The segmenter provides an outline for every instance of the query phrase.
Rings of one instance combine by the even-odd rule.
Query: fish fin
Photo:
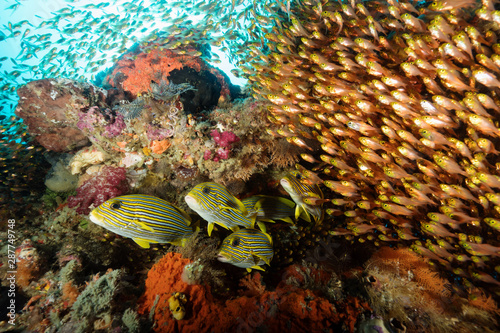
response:
[[[192,221],[190,215],[186,213],[183,209],[179,208],[180,207],[172,206],[177,210],[178,210],[179,213],[185,217],[188,223],[187,222],[188,227],[190,225]]]
[[[245,217],[249,218],[252,222],[252,224],[253,222],[254,224],[257,219],[258,213],[258,211],[254,210],[250,212],[245,215]]]
[[[230,201],[229,205],[225,206],[221,206],[221,209],[225,209],[238,210],[244,215],[247,215],[247,210],[242,202],[237,198],[233,196],[232,200]],[[224,202],[224,201],[221,197],[220,202]]]
[[[198,220],[190,226],[193,228],[194,226],[194,230],[192,231],[196,232],[199,232],[200,230],[200,220]]]
[[[252,269],[264,271],[266,270],[260,266],[256,265],[254,266],[250,267],[252,268],[247,268],[247,272],[249,269]]]
[[[297,220],[299,217],[301,213],[301,207],[298,205],[296,205],[295,210],[295,219]]]
[[[279,219],[287,223],[294,224],[296,223],[289,217],[287,217]]]
[[[238,226],[234,226],[230,228],[231,231],[236,232],[240,229],[239,228]]]
[[[184,238],[180,239],[177,239],[169,243],[176,246],[184,247],[188,240],[188,238]]]
[[[321,213],[319,217],[318,217],[314,215],[313,214],[314,221],[315,219],[315,224],[317,225],[321,224],[321,223],[324,219],[324,211],[325,210],[321,209]]]
[[[264,233],[268,238],[270,242],[271,245],[273,245],[273,241],[272,238],[268,233],[264,232]]]
[[[267,258],[263,256],[259,256],[259,258],[263,260],[266,264],[270,266],[270,260]]]
[[[155,233],[155,230],[151,227],[146,224],[146,223],[139,221],[136,220],[135,222],[140,228],[150,232]]]
[[[252,257],[256,266],[260,261],[260,260],[264,261],[267,265],[270,265],[270,260],[264,256],[255,254],[252,251]]]
[[[181,239],[177,239],[175,240],[170,242],[170,244],[177,246],[181,246],[181,247],[183,246],[182,241]]]
[[[226,206],[220,206],[220,210],[238,211],[240,212],[244,215],[246,214],[243,214],[243,210],[242,212],[239,208],[236,207],[233,207],[225,205]],[[246,209],[245,212],[247,212]]]
[[[150,242],[143,239],[136,238],[132,238],[137,244],[143,248],[150,248]]]
[[[285,198],[279,197],[275,197],[275,199],[279,201],[289,207],[292,208],[295,206],[295,202],[294,202],[291,200]]]
[[[247,272],[250,273],[251,272],[251,268],[246,268]]]
[[[258,200],[254,206],[253,209],[258,212],[258,211],[262,206],[263,201],[264,203],[265,198],[262,198]]]
[[[310,214],[307,211],[304,206],[298,205],[297,204],[295,215],[295,217],[297,220],[299,216],[300,217],[306,221],[309,222],[311,222]]]
[[[210,238],[212,232],[214,228],[214,223],[209,223],[208,226],[208,234]]]
[[[266,227],[264,223],[262,222],[257,222],[257,226],[258,225],[260,230],[265,233],[266,231]]]
[[[236,197],[234,198],[237,205],[237,209],[239,209],[242,213],[243,215],[247,215],[248,213],[246,208],[242,202],[237,198]]]

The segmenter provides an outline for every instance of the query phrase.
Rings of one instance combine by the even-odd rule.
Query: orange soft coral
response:
[[[151,142],[151,146],[150,148],[153,153],[157,154],[161,154],[167,150],[171,145],[170,141],[166,139],[164,140],[155,140]]]
[[[23,260],[17,263],[17,285],[23,288],[28,287],[31,282],[37,279],[40,275],[40,266],[38,261]]]
[[[202,62],[199,57],[183,55],[179,55],[169,50],[152,49],[149,53],[140,53],[136,55],[131,53],[122,58],[117,64],[110,78],[115,78],[110,83],[116,87],[120,84],[117,82],[118,72],[126,77],[122,84],[123,89],[130,92],[134,95],[146,92],[150,90],[151,80],[158,83],[162,80],[168,82],[167,78],[170,72],[176,69],[181,69],[185,66],[193,68],[199,71],[202,69]],[[135,56],[137,59],[133,60],[126,59]]]
[[[211,66],[198,56],[189,54],[197,54],[197,50],[190,47],[186,47],[182,50],[178,50],[161,49],[161,45],[155,44],[154,48],[150,48],[145,52],[136,53],[132,52],[125,54],[117,63],[111,75],[107,77],[107,82],[117,89],[121,85],[124,90],[136,95],[150,91],[150,86],[152,81],[159,83],[162,81],[169,82],[168,78],[171,72],[176,69],[181,69],[185,67],[192,68],[198,72],[206,70],[215,75],[222,88],[220,97],[229,98],[229,82],[226,82],[226,78],[221,71],[216,68]]]
[[[149,271],[146,283],[146,291],[142,298],[142,303],[139,309],[139,313],[147,314],[154,307],[157,295],[159,297],[154,310],[154,318],[157,332],[169,332],[174,331],[187,332],[210,331],[210,330],[219,331],[219,327],[228,327],[227,316],[222,316],[220,312],[223,305],[215,303],[209,287],[198,285],[190,285],[180,279],[185,265],[191,262],[189,259],[183,259],[179,253],[168,253]],[[184,320],[178,321],[173,318],[170,312],[168,300],[173,292],[179,292],[184,293],[187,297],[188,301],[186,305],[187,314]]]
[[[337,307],[313,291],[292,286],[282,281],[274,291],[268,291],[261,283],[261,275],[257,273],[242,280],[240,284],[250,289],[242,292],[227,301],[216,299],[212,294],[209,286],[187,284],[181,278],[184,266],[192,261],[183,258],[177,253],[168,253],[149,271],[146,283],[146,291],[140,302],[139,313],[146,315],[153,311],[153,318],[155,322],[155,332],[212,332],[253,331],[262,329],[270,331],[276,331],[283,327],[290,327],[289,332],[316,331],[331,331],[331,326],[343,321],[349,329],[353,330],[356,316],[367,306],[361,306],[357,299],[348,299],[341,305]],[[186,305],[187,316],[182,320],[175,320],[172,316],[169,309],[168,300],[174,291],[186,294],[188,301]]]

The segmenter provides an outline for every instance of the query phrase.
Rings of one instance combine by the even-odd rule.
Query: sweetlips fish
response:
[[[264,270],[261,266],[265,264],[269,265],[274,253],[272,243],[272,239],[269,234],[256,229],[242,229],[231,234],[225,238],[222,244],[217,257],[219,261],[229,263],[238,267],[246,268],[249,273],[253,269]]]
[[[131,238],[143,248],[149,248],[151,243],[170,243],[174,245],[183,246],[188,238],[193,234],[193,230],[191,226],[191,220],[188,214],[181,209],[160,198],[148,195],[127,195],[116,197],[105,202],[90,212],[89,217],[92,222],[105,228],[121,236]]]
[[[234,231],[238,230],[240,226],[247,228],[254,228],[256,220],[257,212],[249,212],[240,200],[231,194],[225,186],[212,182],[205,182],[197,185],[186,195],[185,200],[188,206],[199,215],[208,222],[208,233],[210,237],[215,224]]]
[[[262,195],[256,195],[240,200],[249,212],[256,211],[257,213],[257,221],[274,222],[274,220],[281,220],[292,224],[295,222],[289,217],[294,215],[295,207],[295,203],[285,198]]]
[[[288,193],[296,204],[295,215],[296,220],[300,217],[309,222],[311,222],[311,215],[316,223],[320,223],[324,217],[324,212],[320,205],[313,205],[309,203],[323,201],[324,196],[318,185],[311,184],[301,172],[297,170],[293,170],[280,180],[280,182],[283,187]]]

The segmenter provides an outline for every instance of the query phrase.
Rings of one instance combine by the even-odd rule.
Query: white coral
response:
[[[144,158],[144,155],[137,153],[126,152],[125,155],[120,162],[120,166],[122,166],[128,168],[132,167],[141,166],[143,162]]]
[[[82,168],[91,165],[99,164],[103,162],[109,158],[106,154],[93,147],[88,147],[79,151],[75,155],[71,160],[70,165],[70,170],[72,174],[79,174],[82,172]]]

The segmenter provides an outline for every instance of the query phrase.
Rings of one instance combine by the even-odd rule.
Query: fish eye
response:
[[[298,173],[295,175],[296,179],[301,180],[302,179],[302,175],[299,173]]]
[[[120,202],[114,202],[110,204],[110,208],[113,209],[119,209],[121,206]]]
[[[240,240],[237,238],[236,238],[232,240],[231,243],[232,246],[236,247],[240,245]]]
[[[203,186],[202,192],[205,194],[210,194],[211,190],[209,186],[205,186],[204,188]]]

